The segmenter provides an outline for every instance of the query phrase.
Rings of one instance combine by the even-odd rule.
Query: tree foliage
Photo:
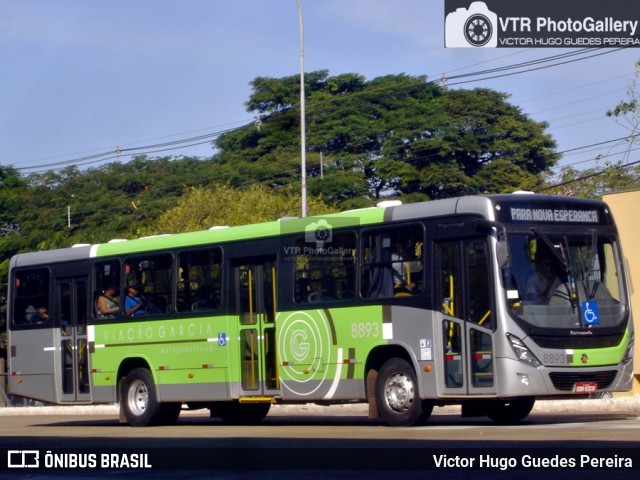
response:
[[[223,184],[211,189],[200,187],[192,188],[178,200],[177,205],[161,215],[156,222],[144,229],[144,233],[149,235],[153,234],[174,233],[201,230],[217,226],[231,226],[270,221],[289,216],[298,216],[300,212],[300,195],[288,188],[275,192],[262,185],[255,184],[241,189],[234,188],[227,184]],[[310,198],[308,202],[308,210],[311,215],[329,213],[333,210],[318,199]]]
[[[447,90],[421,77],[413,77],[402,74],[379,77],[369,81],[357,74],[330,76],[327,71],[317,71],[305,76],[309,190],[330,202],[337,202],[341,207],[362,206],[384,197],[431,199],[488,191],[505,192],[525,188],[535,183],[539,176],[556,162],[555,143],[544,131],[548,124],[534,122],[507,101],[508,95],[486,89],[464,90]],[[300,150],[299,76],[280,78],[259,77],[251,83],[253,92],[245,107],[259,118],[256,123],[223,135],[214,143],[219,152],[216,158],[222,168],[235,168],[234,183],[253,178],[273,187],[298,182]]]
[[[620,163],[608,163],[602,168],[593,168],[580,171],[570,168],[563,169],[559,179],[542,187],[543,193],[573,196],[587,198],[600,198],[604,195],[614,192],[619,192],[638,188],[640,176],[640,166],[636,165],[631,168]]]
[[[114,238],[133,238],[140,235],[143,228],[157,219],[162,213],[176,204],[178,198],[188,186],[207,185],[214,181],[212,170],[213,162],[189,158],[176,159],[139,157],[125,164],[116,162],[85,170],[74,167],[22,177],[13,167],[0,167],[0,275],[4,278],[10,256],[20,252],[66,247],[79,243],[91,243],[104,242]]]
[[[627,162],[629,153],[632,149],[633,145],[638,143],[638,138],[640,135],[640,91],[637,85],[637,81],[640,76],[640,60],[635,65],[635,74],[633,79],[629,83],[627,90],[628,99],[620,102],[613,108],[607,111],[606,115],[614,119],[625,128],[629,131],[626,141],[628,145],[625,156],[621,162]]]
[[[310,213],[369,206],[382,197],[399,197],[407,202],[487,191],[509,191],[534,184],[545,170],[555,162],[554,143],[544,132],[546,124],[533,122],[507,101],[506,95],[490,90],[446,90],[422,77],[390,75],[368,80],[354,73],[331,76],[326,70],[306,74],[307,116],[307,179]],[[22,177],[14,167],[0,167],[0,254],[5,272],[8,258],[17,252],[58,248],[78,243],[104,242],[114,238],[133,238],[142,234],[181,231],[221,224],[250,223],[299,213],[300,146],[299,75],[282,78],[259,77],[250,82],[253,90],[245,106],[258,117],[256,123],[224,134],[215,143],[218,152],[209,159],[137,157],[126,163],[115,162],[84,170],[74,167]]]
[[[640,92],[637,81],[640,76],[640,61],[635,64],[635,75],[629,82],[627,90],[627,100],[623,100],[606,112],[607,116],[613,119],[629,132],[623,141],[626,145],[622,158],[617,161],[606,160],[602,167],[596,167],[580,171],[570,167],[563,168],[559,178],[552,181],[547,180],[542,188],[545,193],[557,194],[593,198],[599,198],[608,193],[637,189],[640,185],[640,167],[637,161],[630,161],[630,153],[635,150],[640,134]]]

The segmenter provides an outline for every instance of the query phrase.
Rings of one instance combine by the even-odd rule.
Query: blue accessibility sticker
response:
[[[584,320],[584,324],[588,326],[596,325],[600,325],[600,318],[599,314],[597,301],[582,301],[582,315]]]

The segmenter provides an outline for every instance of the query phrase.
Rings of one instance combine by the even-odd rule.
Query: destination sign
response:
[[[510,207],[511,221],[519,221],[569,223],[598,223],[599,219],[597,210],[579,210],[563,209],[541,208],[524,208]]]

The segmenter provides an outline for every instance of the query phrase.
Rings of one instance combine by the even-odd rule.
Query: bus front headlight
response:
[[[536,367],[541,365],[541,363],[531,351],[524,343],[521,339],[514,335],[507,333],[506,335],[515,354],[519,361],[528,365]]]

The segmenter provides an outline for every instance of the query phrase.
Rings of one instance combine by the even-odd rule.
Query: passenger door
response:
[[[56,304],[57,304],[55,324],[59,327],[60,337],[60,383],[57,387],[59,390],[61,401],[66,402],[90,401],[90,389],[87,342],[88,298],[88,278],[83,276],[70,278],[57,279],[55,285]]]
[[[436,288],[442,303],[443,318],[441,327],[443,343],[442,358],[443,371],[441,388],[444,394],[487,394],[496,392],[493,347],[494,312],[488,249],[485,237],[453,241],[441,242],[436,245],[436,257],[437,267]]]
[[[275,319],[277,310],[276,269],[275,257],[246,258],[234,262],[236,288],[237,296],[236,302],[239,325],[241,393],[244,396],[272,396],[278,393],[280,388],[278,376],[276,345],[276,328]]]

